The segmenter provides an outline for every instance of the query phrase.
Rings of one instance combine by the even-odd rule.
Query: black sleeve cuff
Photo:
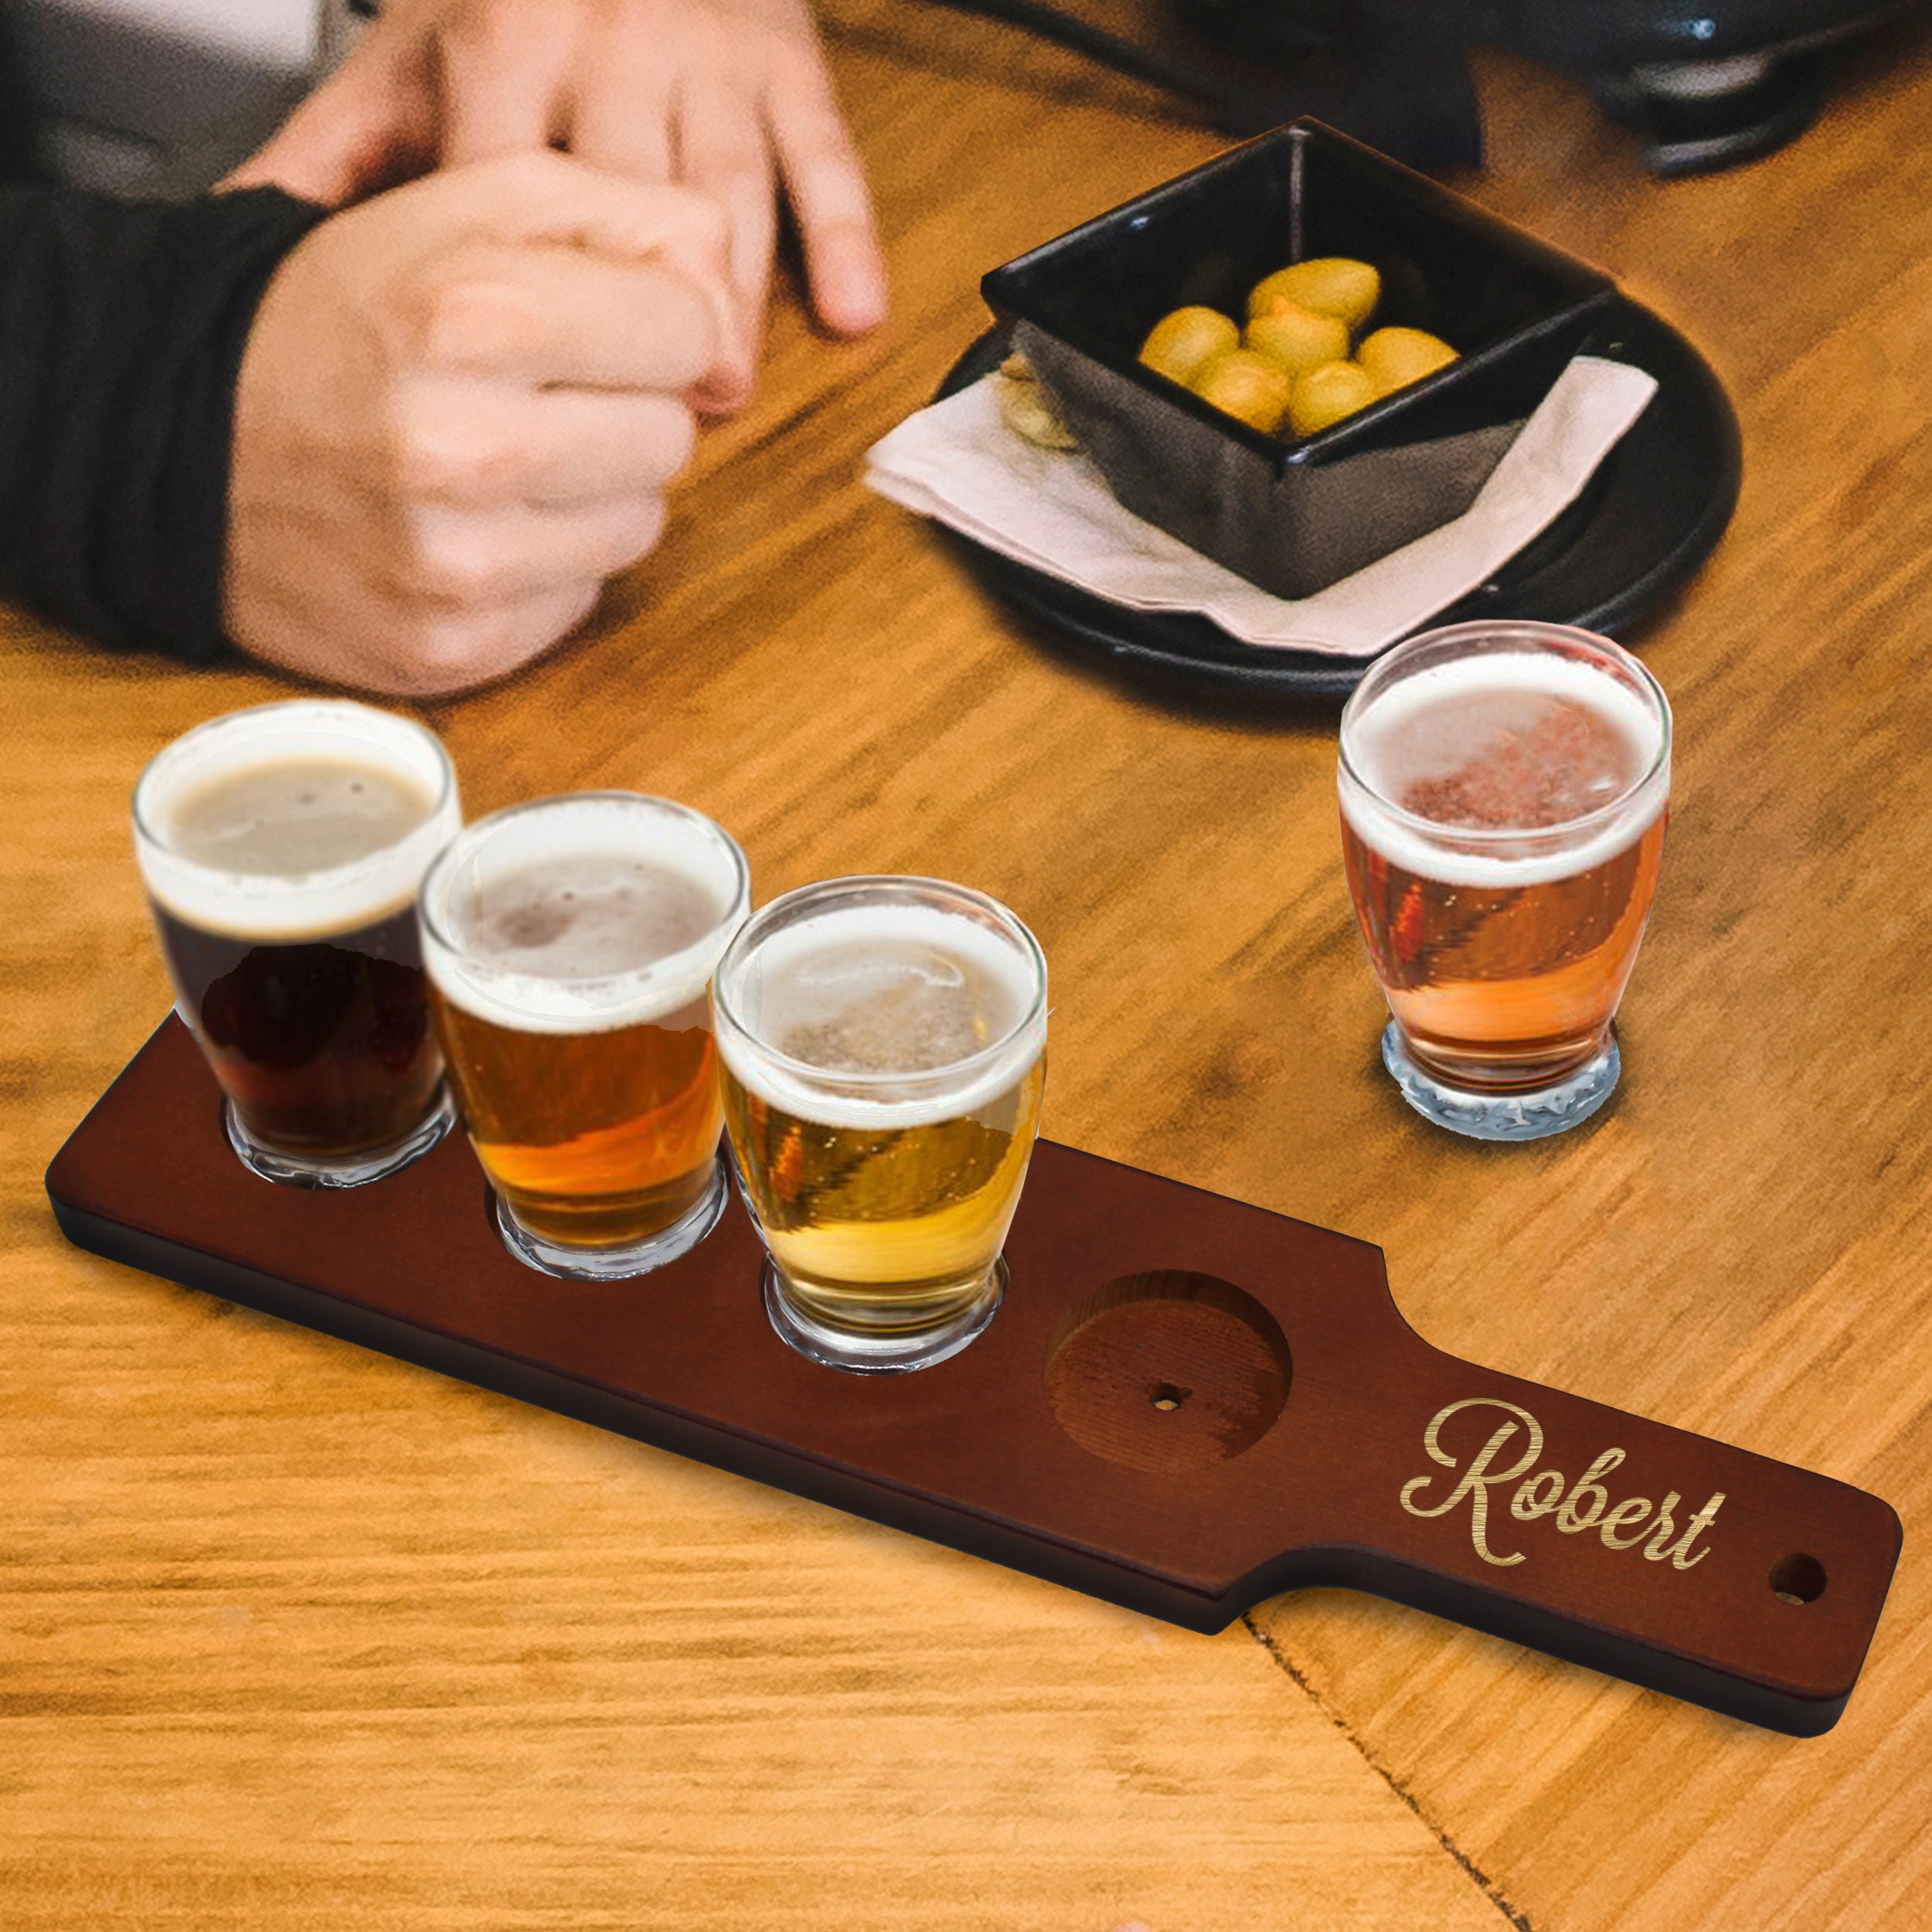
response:
[[[267,188],[175,204],[129,202],[58,188],[0,190],[0,586],[56,619],[117,648],[155,648],[193,662],[207,662],[222,649],[221,597],[234,389],[247,336],[264,291],[283,258],[326,212]]]

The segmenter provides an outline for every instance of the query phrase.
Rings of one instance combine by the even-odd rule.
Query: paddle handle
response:
[[[1849,1698],[1872,1638],[1901,1545],[1900,1519],[1887,1504],[1842,1481],[1454,1359],[1417,1341],[1373,1396],[1379,1426],[1361,1434],[1351,1514],[1372,1533],[1310,1553],[1325,1575],[1779,1730],[1809,1736],[1830,1728]]]

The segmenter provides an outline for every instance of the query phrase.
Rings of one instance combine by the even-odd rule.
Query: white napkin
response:
[[[1648,372],[1617,362],[1579,356],[1569,365],[1464,515],[1311,597],[1295,601],[1275,597],[1123,509],[1086,457],[1039,449],[1005,427],[990,377],[908,418],[867,452],[866,481],[872,489],[912,510],[937,519],[991,549],[1133,610],[1200,612],[1236,638],[1252,645],[1349,656],[1369,655],[1486,580],[1575,499],[1601,461],[1641,413],[1657,387]]]

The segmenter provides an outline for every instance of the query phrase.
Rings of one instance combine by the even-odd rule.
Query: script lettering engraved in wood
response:
[[[1443,1424],[1462,1410],[1500,1409],[1512,1418],[1498,1424],[1443,1500],[1425,1506],[1415,1498],[1438,1478],[1428,1473],[1406,1482],[1400,1494],[1403,1509],[1420,1518],[1444,1516],[1467,1498],[1470,1505],[1469,1530],[1475,1551],[1488,1563],[1505,1568],[1526,1561],[1526,1550],[1499,1555],[1490,1547],[1489,1489],[1516,1483],[1509,1506],[1510,1515],[1523,1522],[1553,1515],[1557,1531],[1573,1536],[1594,1528],[1604,1546],[1615,1551],[1641,1546],[1647,1560],[1669,1562],[1678,1570],[1693,1568],[1708,1551],[1692,1547],[1716,1518],[1726,1496],[1719,1491],[1689,1519],[1681,1535],[1676,1533],[1675,1510],[1682,1505],[1679,1492],[1669,1490],[1654,1508],[1648,1497],[1631,1496],[1613,1505],[1601,1480],[1624,1463],[1625,1451],[1612,1446],[1596,1457],[1573,1484],[1555,1467],[1534,1471],[1544,1446],[1543,1427],[1528,1410],[1498,1397],[1473,1397],[1447,1405],[1432,1418],[1424,1431],[1423,1447],[1434,1461],[1454,1471],[1460,1459],[1444,1449],[1440,1440]],[[1520,1428],[1526,1439],[1521,1451],[1506,1468],[1493,1468]]]

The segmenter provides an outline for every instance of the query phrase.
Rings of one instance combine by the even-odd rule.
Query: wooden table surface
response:
[[[1922,1927],[1932,1872],[1927,1412],[1932,1372],[1924,868],[1932,862],[1932,716],[1921,696],[1932,554],[1932,30],[1897,32],[1852,64],[1815,132],[1742,172],[1665,185],[1572,83],[1500,58],[1480,65],[1492,164],[1476,198],[1604,265],[1701,345],[1743,419],[1747,476],[1736,523],[1700,579],[1635,638],[1677,709],[1677,784],[1661,897],[1624,1014],[1625,1087],[1600,1124],[1547,1145],[1495,1150],[1438,1134],[1403,1109],[1375,1060],[1382,1010],[1349,915],[1335,833],[1333,720],[1163,708],[1077,664],[980,594],[928,529],[859,486],[861,451],[922,399],[981,324],[979,272],[1216,151],[1147,94],[989,26],[886,0],[836,0],[834,59],[876,182],[896,281],[894,319],[876,338],[828,345],[783,304],[758,401],[704,444],[663,549],[619,588],[594,633],[505,688],[422,711],[451,746],[472,813],[539,792],[611,784],[676,795],[730,825],[751,855],[757,898],[852,870],[934,872],[995,893],[1041,934],[1056,989],[1047,1130],[1056,1138],[1379,1243],[1410,1318],[1451,1352],[1829,1473],[1888,1498],[1907,1526],[1903,1559],[1860,1687],[1835,1731],[1808,1743],[1765,1733],[1379,1602],[1329,1591],[1274,1600],[1214,1638],[1191,1635],[93,1259],[61,1242],[40,1189],[47,1159],[168,1005],[128,849],[125,800],[143,760],[189,725],[287,688],[236,662],[207,674],[111,658],[15,614],[0,621],[7,840],[0,952],[0,1923],[22,1932],[88,1928],[1017,1927],[1621,1932]]]

